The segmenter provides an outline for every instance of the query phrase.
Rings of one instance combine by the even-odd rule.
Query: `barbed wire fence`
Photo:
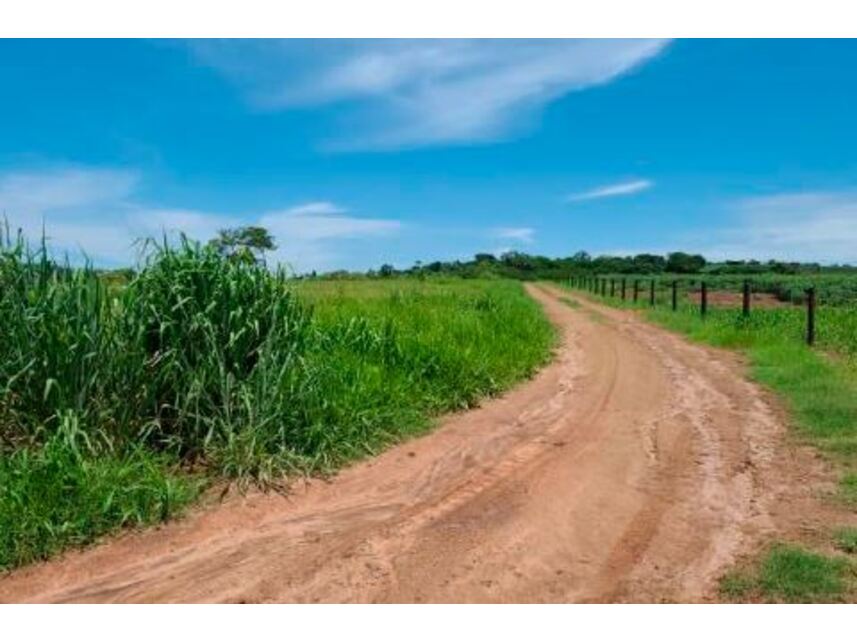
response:
[[[654,308],[663,305],[662,297],[657,296],[663,293],[663,279],[631,277],[630,298],[628,284],[629,278],[606,277],[598,275],[580,274],[571,276],[568,281],[570,288],[586,291],[598,296],[614,299],[639,305],[641,296],[645,289],[644,282],[648,281],[648,306]],[[816,345],[816,323],[818,302],[816,286],[810,286],[804,289],[803,305],[805,309],[804,341],[810,346]],[[705,318],[709,312],[709,283],[704,279],[687,279],[689,289],[698,286],[698,290],[688,290],[688,294],[698,293],[698,309],[700,317]],[[739,292],[741,304],[741,316],[749,319],[753,312],[753,284],[751,279],[744,279]],[[683,287],[678,278],[669,279],[666,285],[669,306],[672,311],[679,311],[679,296]],[[716,293],[733,292],[721,286],[716,289]]]

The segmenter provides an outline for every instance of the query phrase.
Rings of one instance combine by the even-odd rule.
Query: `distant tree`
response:
[[[273,237],[266,228],[257,226],[246,226],[242,227],[220,230],[217,237],[208,242],[213,247],[222,255],[231,259],[250,262],[250,263],[260,261],[264,263],[266,251],[272,251],[277,249]]]
[[[529,271],[534,268],[533,261],[529,255],[516,251],[509,251],[501,254],[501,261],[508,266],[520,270]]]
[[[393,266],[389,264],[384,264],[380,267],[379,274],[382,277],[389,277],[393,276],[395,270]]]
[[[694,255],[682,252],[673,252],[668,255],[665,268],[667,272],[680,273],[696,273],[701,271],[706,265],[706,261],[704,257],[698,254]]]
[[[645,253],[636,255],[632,260],[634,272],[643,273],[658,273],[663,272],[667,263],[665,257],[658,255]]]
[[[498,260],[496,258],[493,254],[487,253],[477,253],[474,258],[477,263],[483,263],[481,262],[490,263],[494,263]]]

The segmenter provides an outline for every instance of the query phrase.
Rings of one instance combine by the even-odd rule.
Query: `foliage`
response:
[[[583,250],[567,257],[554,258],[509,250],[498,257],[489,253],[477,253],[472,260],[417,262],[409,268],[397,269],[386,263],[380,271],[369,271],[367,275],[338,271],[320,276],[325,279],[359,278],[365,276],[417,276],[422,278],[436,276],[455,276],[467,278],[508,278],[526,280],[565,280],[572,276],[609,276],[677,278],[703,278],[722,277],[730,284],[739,286],[744,277],[752,277],[765,292],[776,292],[777,284],[783,283],[782,294],[785,299],[790,294],[800,298],[803,289],[820,278],[837,280],[846,283],[853,299],[857,299],[857,267],[845,265],[822,266],[816,263],[800,263],[771,260],[763,262],[756,260],[711,262],[701,255],[678,251],[665,256],[649,253],[625,256],[607,255],[593,256]]]
[[[58,266],[50,260],[44,247],[31,251],[21,238],[4,242],[0,258],[0,458],[0,568],[45,556],[65,546],[85,543],[114,528],[166,518],[194,494],[187,469],[267,485],[282,485],[284,474],[326,472],[426,428],[431,417],[447,410],[466,408],[531,374],[550,355],[553,329],[519,284],[507,281],[413,280],[293,282],[255,262],[233,261],[214,248],[183,240],[176,246],[150,244],[148,260],[120,287],[89,267]],[[33,513],[21,514],[23,502]]]
[[[107,453],[95,458],[75,444],[74,436],[61,430],[41,448],[25,448],[0,458],[0,570],[39,560],[70,546],[86,544],[121,527],[139,526],[169,519],[197,495],[200,487],[194,478],[178,474],[168,460],[141,449],[119,457]]]
[[[853,527],[844,527],[837,530],[834,536],[837,548],[844,552],[851,554],[857,553],[857,528]]]
[[[697,254],[690,254],[682,252],[672,252],[667,256],[667,260],[664,269],[665,271],[680,274],[693,274],[701,272],[706,267],[706,262],[705,258]]]
[[[209,245],[222,255],[240,261],[253,262],[264,258],[264,252],[276,250],[274,238],[265,228],[257,226],[247,226],[236,228],[220,230],[217,237],[209,241]]]

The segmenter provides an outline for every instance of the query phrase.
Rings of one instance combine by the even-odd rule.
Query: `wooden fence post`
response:
[[[815,324],[816,302],[816,292],[815,287],[811,287],[806,290],[807,300],[807,319],[806,340],[808,345],[812,346],[815,342]]]
[[[602,279],[601,288],[601,294],[602,296],[606,296],[607,281],[606,277]]]
[[[677,310],[677,281],[673,279],[672,284],[672,310],[675,311]]]
[[[707,313],[708,302],[707,291],[707,285],[705,281],[701,281],[701,304],[700,309],[702,318],[705,317]]]
[[[655,290],[655,280],[653,277],[650,282],[650,306],[654,307],[656,303]]]
[[[624,302],[626,298],[626,278],[623,277],[621,281],[621,298]]]
[[[744,280],[743,287],[742,312],[744,317],[748,317],[750,313],[751,299],[750,283],[749,280]]]
[[[639,293],[639,280],[635,278],[633,288],[633,299],[634,303],[638,303]]]
[[[615,296],[615,280],[611,278],[610,281],[610,296],[613,297]]]

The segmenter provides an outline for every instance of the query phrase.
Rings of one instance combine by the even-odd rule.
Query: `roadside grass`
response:
[[[575,300],[571,299],[567,297],[561,297],[558,299],[573,309],[578,309],[582,306]]]
[[[164,521],[179,515],[184,507],[196,498],[201,488],[201,481],[191,476],[180,474],[167,458],[140,449],[121,457],[105,455],[96,458],[83,456],[63,440],[53,439],[41,449],[20,449],[9,456],[0,458],[0,570],[43,559],[66,548],[86,544],[124,527],[136,527]]]
[[[838,466],[841,473],[838,492],[832,500],[857,508],[857,361],[852,347],[857,345],[857,337],[850,334],[854,319],[840,327],[835,320],[846,317],[840,311],[828,316],[826,325],[818,327],[833,338],[821,338],[822,350],[810,348],[803,342],[801,310],[757,309],[747,318],[734,308],[712,308],[703,320],[698,306],[682,301],[674,312],[666,302],[652,309],[647,302],[636,303],[584,293],[587,297],[610,306],[639,310],[648,320],[702,343],[740,351],[748,357],[751,377],[777,394],[787,408],[795,429],[801,438],[824,453]],[[835,601],[854,596],[850,582],[852,561],[845,558],[834,558],[790,545],[777,545],[763,556],[756,571],[738,571],[723,577],[720,587],[724,597],[736,600]],[[833,535],[833,542],[844,552],[852,554],[857,541],[856,530],[840,530]],[[841,353],[834,352],[834,348],[843,348]]]
[[[848,554],[853,554],[857,553],[857,528],[853,527],[844,527],[836,530],[834,537],[836,548]]]
[[[811,552],[793,545],[778,544],[771,547],[762,558],[756,569],[741,570],[725,575],[721,581],[721,592],[724,598],[735,601],[771,601],[795,603],[829,603],[842,602],[854,594],[854,574],[853,563],[842,557],[833,557]]]
[[[414,279],[297,282],[257,264],[226,259],[211,249],[185,240],[178,244],[148,244],[146,263],[123,285],[104,279],[91,267],[75,268],[54,263],[43,246],[32,251],[23,239],[6,238],[0,248],[0,548],[0,569],[18,566],[91,541],[118,528],[166,520],[194,499],[208,482],[223,479],[280,489],[290,476],[324,474],[424,430],[442,412],[468,408],[533,374],[549,357],[555,341],[554,329],[520,283],[500,280]]]

